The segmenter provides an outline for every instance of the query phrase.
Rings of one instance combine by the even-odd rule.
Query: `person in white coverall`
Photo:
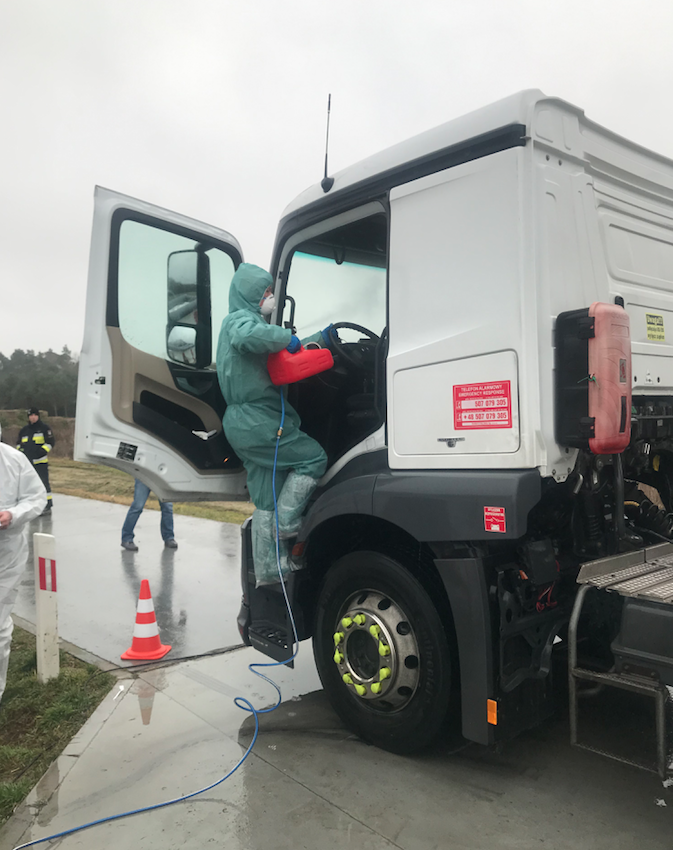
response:
[[[6,682],[13,626],[11,611],[16,600],[19,582],[28,557],[28,522],[41,514],[47,503],[46,489],[31,463],[25,455],[0,441],[0,700],[4,693]]]

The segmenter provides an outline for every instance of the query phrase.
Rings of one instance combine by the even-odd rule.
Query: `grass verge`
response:
[[[15,627],[12,643],[6,689],[0,705],[0,824],[5,822],[54,760],[63,750],[115,683],[114,677],[63,652],[60,653],[60,675],[44,684],[37,682],[36,665],[36,643],[34,635]]]
[[[134,480],[130,475],[110,467],[88,464],[55,457],[50,463],[50,482],[54,492],[74,496],[111,502],[129,506],[133,500]],[[254,507],[250,502],[203,502],[174,503],[174,514],[190,516],[240,524],[253,513]],[[152,510],[159,510],[159,502],[152,494],[147,502],[146,507]]]

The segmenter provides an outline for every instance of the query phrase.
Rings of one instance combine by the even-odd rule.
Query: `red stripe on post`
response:
[[[55,559],[51,559],[51,588],[52,592],[57,592],[56,567],[56,563]]]
[[[40,590],[46,590],[46,562],[45,558],[41,557],[39,559],[39,580]]]

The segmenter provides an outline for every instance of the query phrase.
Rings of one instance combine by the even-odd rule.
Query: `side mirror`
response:
[[[168,256],[167,271],[167,311],[166,348],[168,358],[174,362],[204,368],[211,365],[212,359],[211,303],[210,292],[210,261],[204,250],[187,250],[172,253]]]

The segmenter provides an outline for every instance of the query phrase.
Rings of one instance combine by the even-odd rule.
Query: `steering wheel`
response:
[[[353,366],[359,369],[363,367],[365,363],[364,348],[360,343],[345,343],[340,340],[337,333],[338,329],[352,329],[364,335],[370,341],[378,344],[380,340],[379,336],[370,330],[358,324],[346,322],[337,322],[332,325],[327,333],[334,353],[340,355]]]

